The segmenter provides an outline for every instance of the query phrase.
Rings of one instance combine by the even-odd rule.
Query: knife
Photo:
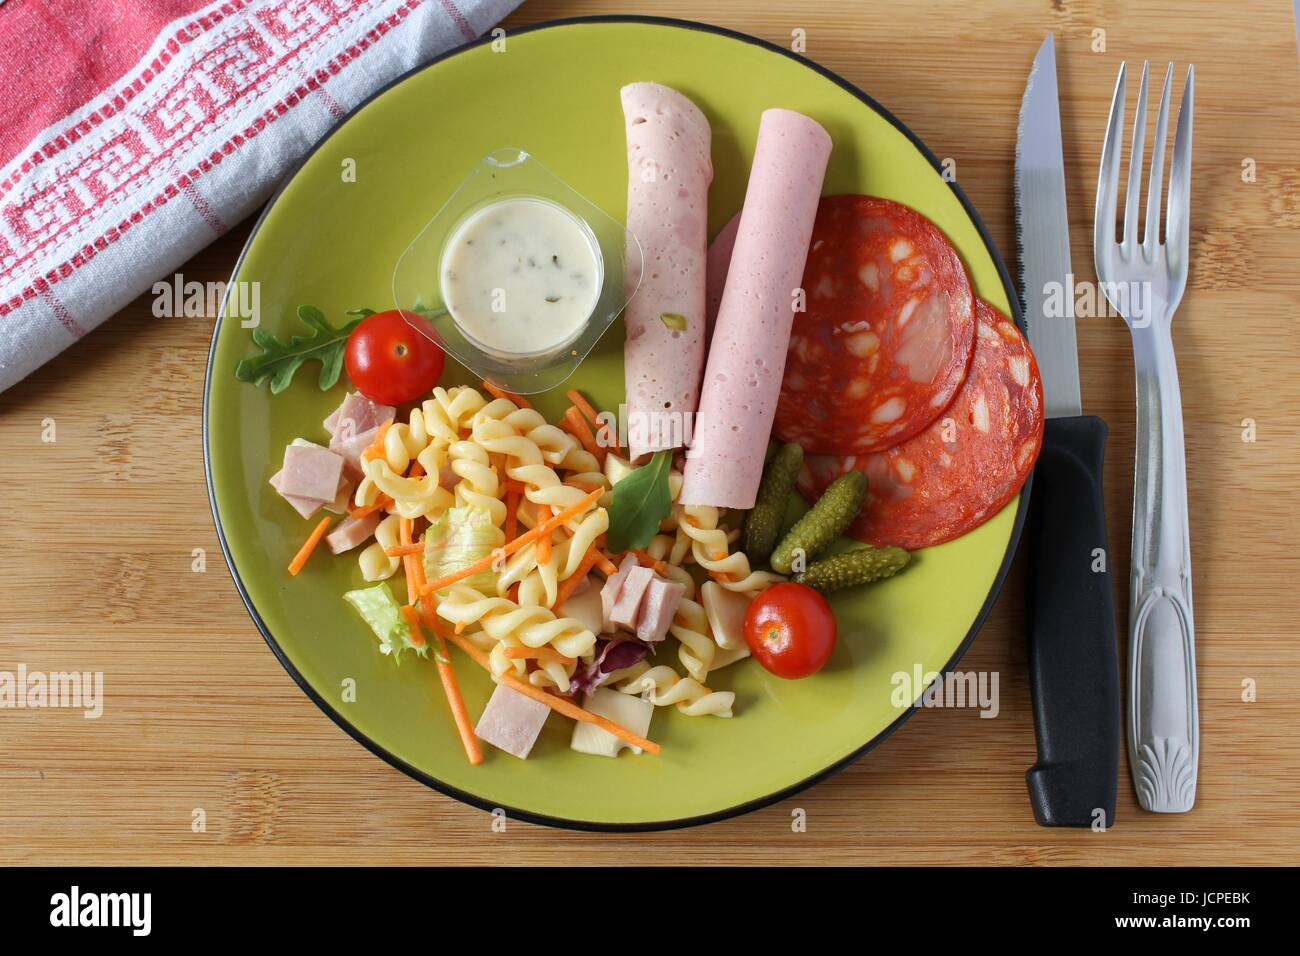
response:
[[[1053,35],[1049,34],[1036,55],[1022,101],[1016,147],[1015,194],[1022,298],[1030,342],[1042,374],[1046,420],[1042,449],[1035,469],[1030,510],[1030,568],[1028,616],[1028,659],[1037,743],[1037,763],[1025,774],[1036,822],[1044,826],[1110,827],[1114,821],[1119,762],[1120,714],[1118,651],[1103,502],[1102,468],[1108,428],[1100,418],[1082,415],[1073,303],[1074,283],[1071,265]]]

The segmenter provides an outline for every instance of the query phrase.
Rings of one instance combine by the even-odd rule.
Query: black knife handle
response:
[[[1104,512],[1102,470],[1108,428],[1099,417],[1083,416],[1046,420],[1043,445],[1035,471],[1030,512],[1032,545],[1029,588],[1028,655],[1038,760],[1025,775],[1035,818],[1041,826],[1093,826],[1101,809],[1107,829],[1114,824],[1120,741],[1120,699],[1118,651]]]

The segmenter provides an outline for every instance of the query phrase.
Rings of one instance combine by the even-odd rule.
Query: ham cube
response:
[[[686,590],[684,584],[655,576],[647,589],[636,628],[637,638],[647,643],[655,643],[664,640]]]
[[[610,614],[610,619],[616,626],[635,631],[646,593],[655,576],[652,570],[637,565],[629,569]]]
[[[337,495],[333,501],[324,505],[325,510],[338,514],[342,514],[348,511],[351,498],[356,486],[357,482],[348,472],[348,467],[345,463],[344,472],[341,477]]]
[[[333,436],[338,435],[341,427],[345,438],[349,434],[356,435],[378,427],[394,417],[396,409],[391,406],[383,405],[373,402],[359,392],[347,394],[342,403],[323,423],[324,428]]]
[[[283,474],[283,469],[272,476],[269,482],[285,501],[291,505],[303,518],[309,518],[326,503],[317,499],[306,498],[284,493],[281,489],[281,482]]]
[[[383,515],[377,511],[361,518],[347,517],[332,531],[325,538],[326,544],[334,555],[354,549],[372,535]]]
[[[611,633],[616,629],[611,616],[622,587],[623,582],[631,568],[637,566],[638,562],[634,555],[628,555],[623,560],[616,573],[607,579],[601,591],[602,617],[603,624],[602,633]]]
[[[520,759],[527,758],[550,712],[548,706],[522,694],[503,684],[498,683],[475,729],[475,733],[479,738]]]
[[[279,476],[278,489],[282,495],[288,495],[325,502],[333,502],[338,494],[343,473],[343,458],[333,452],[317,445],[294,443],[285,448],[283,468]]]
[[[330,441],[329,450],[340,456],[345,463],[346,474],[355,477],[364,474],[360,459],[361,454],[374,442],[379,430],[377,426],[359,433],[353,433],[339,430]]]

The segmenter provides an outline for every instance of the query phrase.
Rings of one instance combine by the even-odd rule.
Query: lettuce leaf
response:
[[[346,592],[342,597],[354,607],[379,639],[381,653],[392,656],[395,662],[400,663],[400,656],[403,651],[410,650],[422,657],[427,657],[428,647],[413,644],[410,626],[400,612],[400,607],[385,582],[375,586]]]
[[[452,507],[432,521],[424,536],[425,547],[424,562],[426,575],[431,581],[458,571],[480,560],[505,544],[505,532],[494,524],[488,511],[480,506]],[[484,593],[496,593],[499,575],[496,570],[489,569],[464,579],[464,583]]]

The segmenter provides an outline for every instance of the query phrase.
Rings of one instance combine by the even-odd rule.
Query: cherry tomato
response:
[[[785,581],[769,587],[752,600],[747,610],[744,623],[745,639],[753,655],[765,669],[782,678],[795,679],[809,676],[822,668],[833,652],[837,637],[837,627],[834,615],[825,597],[811,587]]]
[[[444,370],[445,358],[442,349],[422,335],[408,323],[399,310],[389,310],[366,317],[350,334],[345,349],[345,367],[352,382],[366,397],[381,404],[398,405],[421,398],[430,392]]]

